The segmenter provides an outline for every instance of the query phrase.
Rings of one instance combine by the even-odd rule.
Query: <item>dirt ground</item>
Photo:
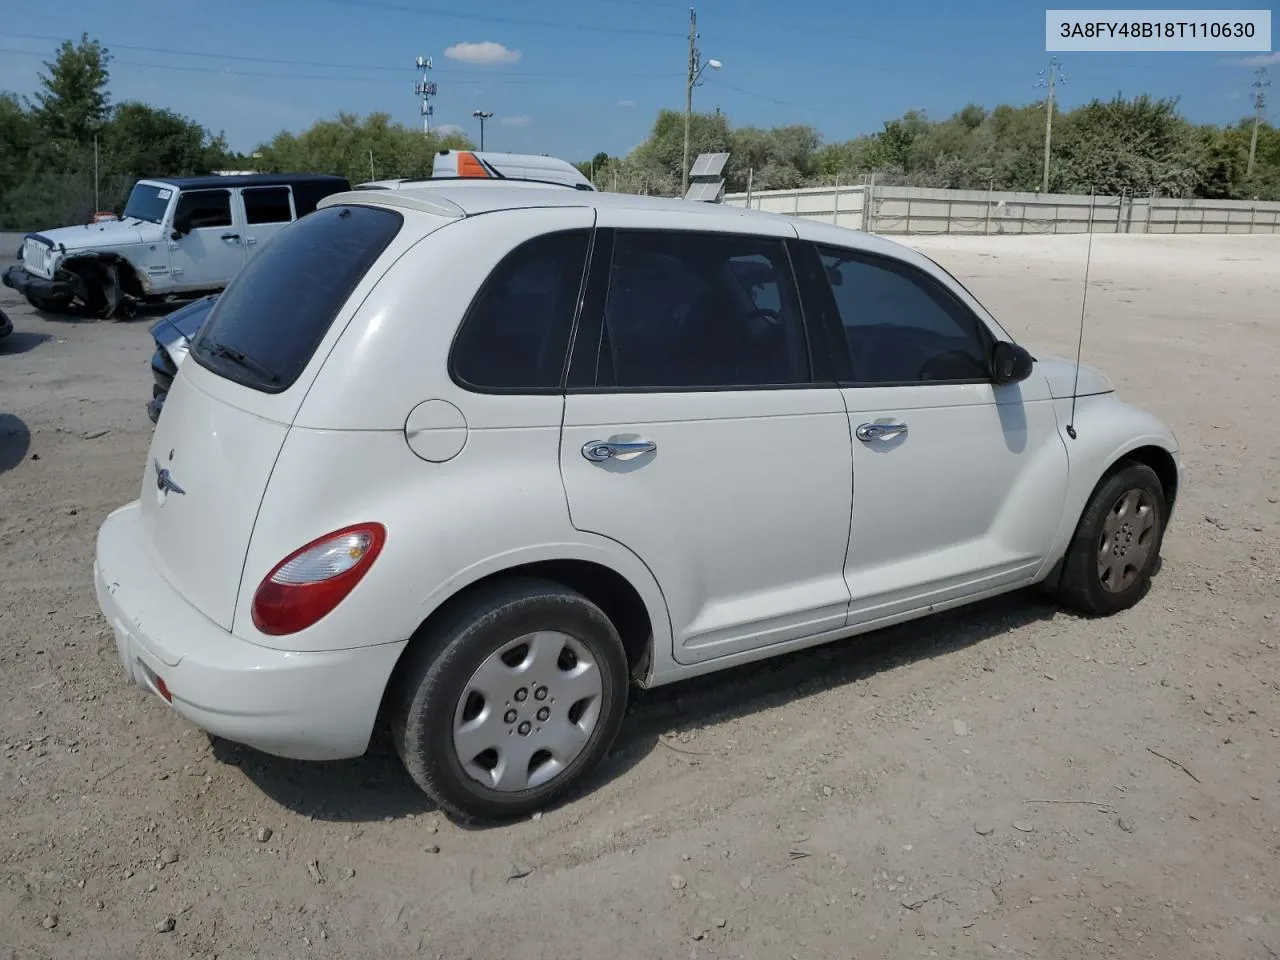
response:
[[[383,744],[359,761],[316,765],[282,761],[209,739],[125,679],[91,591],[91,555],[99,521],[138,491],[150,432],[147,323],[77,323],[37,315],[5,288],[0,295],[18,330],[0,346],[0,957],[29,958],[604,958],[1259,958],[1280,955],[1280,380],[1280,237],[1096,237],[1083,356],[1111,374],[1123,396],[1168,420],[1179,436],[1188,473],[1155,587],[1139,608],[1108,620],[1083,620],[1021,594],[885,632],[636,697],[619,744],[589,793],[534,820],[496,829],[464,830],[431,811]],[[1079,237],[913,239],[961,278],[1033,350],[1074,353],[1086,238]]]

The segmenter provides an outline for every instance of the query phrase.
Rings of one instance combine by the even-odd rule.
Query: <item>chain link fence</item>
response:
[[[137,176],[116,174],[95,176],[93,169],[78,172],[33,174],[0,193],[0,230],[26,232],[60,226],[87,223],[96,211],[121,211]]]

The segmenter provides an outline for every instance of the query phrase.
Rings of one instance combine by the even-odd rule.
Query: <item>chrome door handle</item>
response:
[[[237,233],[224,233],[221,237],[222,240],[234,240],[239,241],[241,236]]]
[[[642,454],[656,452],[657,444],[650,440],[637,440],[633,441],[589,441],[582,447],[581,454],[590,462],[603,462],[613,458],[628,460]]]
[[[855,433],[858,439],[865,442],[890,440],[907,434],[908,430],[907,424],[900,422],[892,422],[890,423],[866,423],[857,427]]]
[[[257,238],[253,237],[248,237],[245,241],[247,245],[253,245],[257,243]]]

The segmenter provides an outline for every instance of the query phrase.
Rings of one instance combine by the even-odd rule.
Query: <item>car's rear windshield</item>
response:
[[[289,388],[302,372],[352,291],[399,231],[403,220],[399,212],[350,204],[318,210],[288,226],[255,255],[226,288],[192,345],[191,355],[202,366],[223,377],[259,391],[277,393]]]

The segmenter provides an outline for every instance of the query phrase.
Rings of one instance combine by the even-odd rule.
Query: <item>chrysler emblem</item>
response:
[[[158,460],[153,460],[156,473],[156,485],[158,490],[162,492],[172,493],[182,495],[186,491],[173,480],[169,470],[161,466]]]

